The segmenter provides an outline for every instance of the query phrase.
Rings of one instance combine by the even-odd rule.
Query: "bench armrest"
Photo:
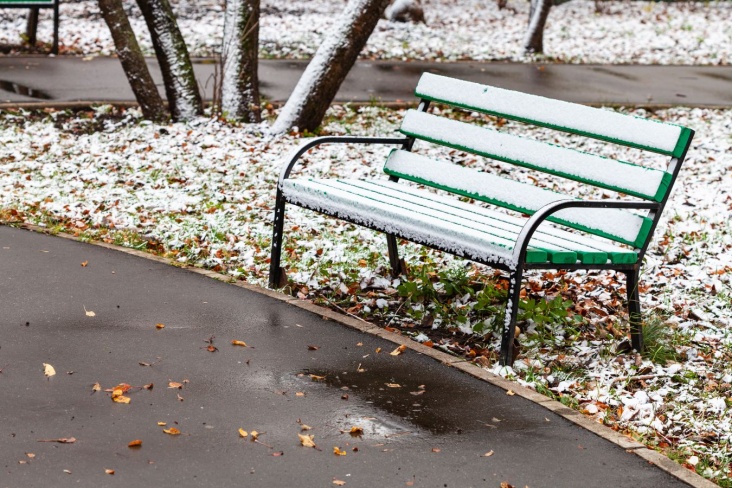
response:
[[[542,222],[543,222],[550,216],[558,211],[568,208],[603,208],[626,209],[641,209],[656,210],[660,209],[660,204],[655,202],[639,201],[607,200],[583,200],[565,199],[552,202],[544,206],[531,216],[523,226],[517,239],[513,254],[513,260],[517,263],[524,254],[533,234]]]
[[[410,139],[405,137],[369,137],[347,136],[324,136],[303,142],[296,150],[291,153],[289,161],[282,168],[277,186],[280,187],[285,179],[289,178],[292,169],[299,158],[310,149],[321,144],[337,143],[346,144],[397,144],[406,145]]]

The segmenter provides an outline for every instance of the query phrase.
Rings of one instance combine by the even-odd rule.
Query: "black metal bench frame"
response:
[[[60,0],[53,0],[52,2],[44,3],[25,3],[21,2],[15,3],[0,3],[0,8],[26,8],[30,9],[29,28],[32,23],[33,25],[33,33],[35,33],[35,26],[37,25],[39,9],[53,9],[53,21],[54,25],[53,30],[53,38],[51,54],[58,55],[59,33],[59,6]],[[29,39],[30,44],[35,44],[36,39]]]

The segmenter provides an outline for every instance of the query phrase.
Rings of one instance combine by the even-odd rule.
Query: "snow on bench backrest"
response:
[[[486,202],[528,214],[532,214],[551,202],[568,198],[566,195],[509,179],[463,167],[444,161],[436,161],[424,156],[401,150],[393,150],[383,168],[387,174]],[[636,247],[641,247],[647,238],[652,224],[651,219],[627,211],[615,209],[587,209],[578,208],[559,211],[549,220]]]
[[[655,201],[661,201],[666,192],[672,177],[669,173],[570,149],[473,125],[415,110],[408,110],[399,131],[407,135],[457,149],[553,174],[600,187]]]
[[[587,106],[450,78],[429,73],[424,73],[421,78],[415,91],[415,95],[421,98],[448,104],[497,116],[620,144],[680,158],[693,132],[688,128],[630,116]]]

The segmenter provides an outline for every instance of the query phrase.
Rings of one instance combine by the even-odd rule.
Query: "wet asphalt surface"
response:
[[[427,71],[457,78],[574,102],[592,104],[660,106],[677,105],[697,107],[716,106],[732,106],[732,66],[588,65],[460,62],[444,63],[373,61],[358,61],[335,96],[337,102],[401,101],[414,102],[413,92],[420,75]],[[85,102],[127,102],[135,100],[118,59],[103,57],[88,58],[65,56],[58,57],[28,56],[24,57],[0,57],[0,105],[37,103],[42,104]],[[260,60],[259,69],[260,89],[264,99],[279,102],[286,101],[305,68],[308,61]],[[215,64],[212,60],[194,59],[194,68],[204,97],[210,101],[213,92]],[[160,89],[161,95],[165,96],[159,67],[154,59],[148,59],[149,68]]]
[[[458,487],[499,486],[503,480],[517,487],[673,487],[686,485],[638,457],[578,427],[542,407],[409,350],[398,356],[388,354],[397,346],[382,339],[353,330],[277,300],[183,270],[103,248],[0,225],[0,487],[202,486],[325,487],[340,479],[348,487]],[[153,390],[132,388],[129,405],[113,403],[108,392],[91,390],[97,381],[105,389],[124,382],[136,387],[153,383]],[[319,450],[299,446],[300,423],[309,425]],[[257,443],[239,437],[238,429],[261,432]],[[52,365],[58,374],[45,378],[43,362]],[[75,443],[37,442],[73,436]],[[353,437],[346,432],[357,425],[364,435]],[[174,426],[182,433],[173,437],[162,430]],[[143,440],[141,449],[126,447],[134,439]],[[183,383],[182,389],[167,388],[170,381]],[[231,340],[245,341],[250,347],[232,346]],[[333,455],[334,445],[346,452],[345,456]],[[206,350],[212,337],[216,352]],[[326,378],[313,382],[311,374]]]

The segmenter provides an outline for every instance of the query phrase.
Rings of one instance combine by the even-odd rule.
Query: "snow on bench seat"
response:
[[[438,144],[549,173],[608,189],[655,201],[662,201],[672,177],[669,173],[606,158],[595,155],[497,131],[492,129],[476,126],[415,110],[408,110],[399,130],[406,135]]]
[[[384,171],[389,175],[405,179],[528,214],[532,214],[549,203],[570,198],[566,195],[523,183],[467,168],[448,162],[436,160],[417,154],[401,150],[393,150],[384,167]],[[647,237],[651,224],[651,220],[628,211],[613,209],[598,209],[577,208],[561,210],[548,219],[555,222],[641,248]]]
[[[512,251],[518,234],[526,219],[518,218],[405,185],[387,181],[336,179],[288,179],[283,182],[282,191],[286,199],[293,203],[420,243],[436,245],[456,254],[485,261],[500,261],[506,264],[512,263]],[[637,257],[633,251],[573,234],[543,224],[532,240],[527,253],[527,262],[564,264],[580,262],[596,264],[610,262],[634,263]]]
[[[421,77],[415,92],[418,97],[478,111],[489,114],[551,128],[676,157],[680,157],[692,133],[690,129],[683,127],[630,116],[610,111],[577,104],[446,77],[425,72]]]

